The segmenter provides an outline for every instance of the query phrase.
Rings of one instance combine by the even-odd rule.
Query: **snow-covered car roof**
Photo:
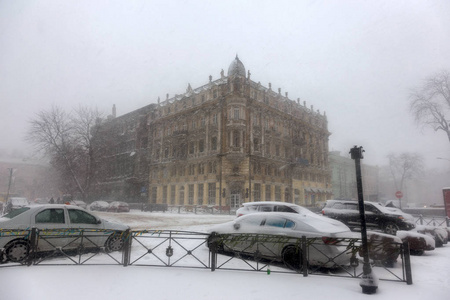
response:
[[[325,234],[348,233],[351,229],[341,222],[317,215],[308,215],[277,212],[264,212],[245,215],[233,221],[211,227],[209,232],[230,233],[230,229],[233,228],[234,224],[241,224],[240,233],[264,233],[264,226],[268,220],[286,220],[284,226],[280,226],[280,231],[290,230],[293,236],[296,236],[298,232],[321,236]],[[293,222],[293,225],[288,222]]]

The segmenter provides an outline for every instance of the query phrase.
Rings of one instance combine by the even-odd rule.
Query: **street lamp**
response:
[[[362,248],[364,264],[363,265],[363,273],[360,285],[364,294],[375,294],[378,287],[377,282],[377,278],[373,275],[372,270],[370,265],[368,248],[367,237],[367,230],[365,216],[364,205],[363,192],[361,170],[361,166],[360,159],[362,159],[364,150],[360,147],[354,146],[354,148],[350,149],[351,158],[355,160],[356,178],[357,183],[358,199],[361,226]]]

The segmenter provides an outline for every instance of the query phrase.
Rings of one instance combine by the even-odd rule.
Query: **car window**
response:
[[[286,228],[294,228],[295,226],[295,222],[294,222],[290,220],[286,220],[285,227]]]
[[[370,212],[376,213],[379,212],[378,209],[371,205],[365,204],[365,211]]]
[[[274,211],[283,212],[294,213],[298,213],[295,210],[287,206],[283,205],[277,205],[276,207],[275,205]]]
[[[344,209],[345,207],[343,203],[337,202],[338,203],[334,203],[334,205],[331,205],[331,208],[336,209]]]
[[[356,203],[347,203],[346,205],[346,209],[353,210],[359,210],[359,209]]]
[[[35,218],[35,223],[44,223],[61,224],[65,224],[64,211],[63,209],[45,209],[37,214]]]
[[[264,226],[277,227],[283,228],[285,227],[286,219],[281,217],[268,217],[265,222]]]
[[[264,206],[260,206],[260,211],[263,212],[271,212],[273,210],[272,206],[262,205]]]
[[[17,216],[30,209],[29,207],[24,207],[16,209],[15,209],[11,211],[11,212],[7,214],[2,216],[2,218],[7,218],[11,219]]]
[[[88,224],[97,224],[97,219],[93,216],[83,211],[74,209],[69,209],[69,214],[70,222],[76,224],[81,224],[79,223]]]

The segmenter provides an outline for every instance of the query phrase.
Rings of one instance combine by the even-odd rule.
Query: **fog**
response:
[[[331,134],[329,148],[346,154],[355,144],[365,148],[365,164],[386,164],[386,154],[408,151],[421,153],[429,167],[450,166],[435,157],[450,158],[450,145],[444,133],[421,129],[414,123],[408,107],[408,97],[412,88],[419,87],[425,78],[441,70],[450,70],[450,2],[446,0],[424,1],[210,1],[45,1],[0,1],[0,149],[29,151],[24,139],[29,120],[40,110],[48,110],[53,103],[67,109],[89,104],[110,115],[113,104],[117,106],[117,114],[121,115],[161,99],[185,92],[188,84],[195,88],[208,82],[209,74],[216,80],[222,69],[226,70],[237,53],[254,80],[267,87],[271,83],[274,90],[280,88],[283,95],[287,92],[290,99],[297,99],[327,114]]]

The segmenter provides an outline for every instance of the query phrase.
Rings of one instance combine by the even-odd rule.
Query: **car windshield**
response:
[[[13,210],[9,213],[1,217],[6,218],[7,218],[11,219],[21,214],[30,209],[29,207],[24,207],[16,209]]]

